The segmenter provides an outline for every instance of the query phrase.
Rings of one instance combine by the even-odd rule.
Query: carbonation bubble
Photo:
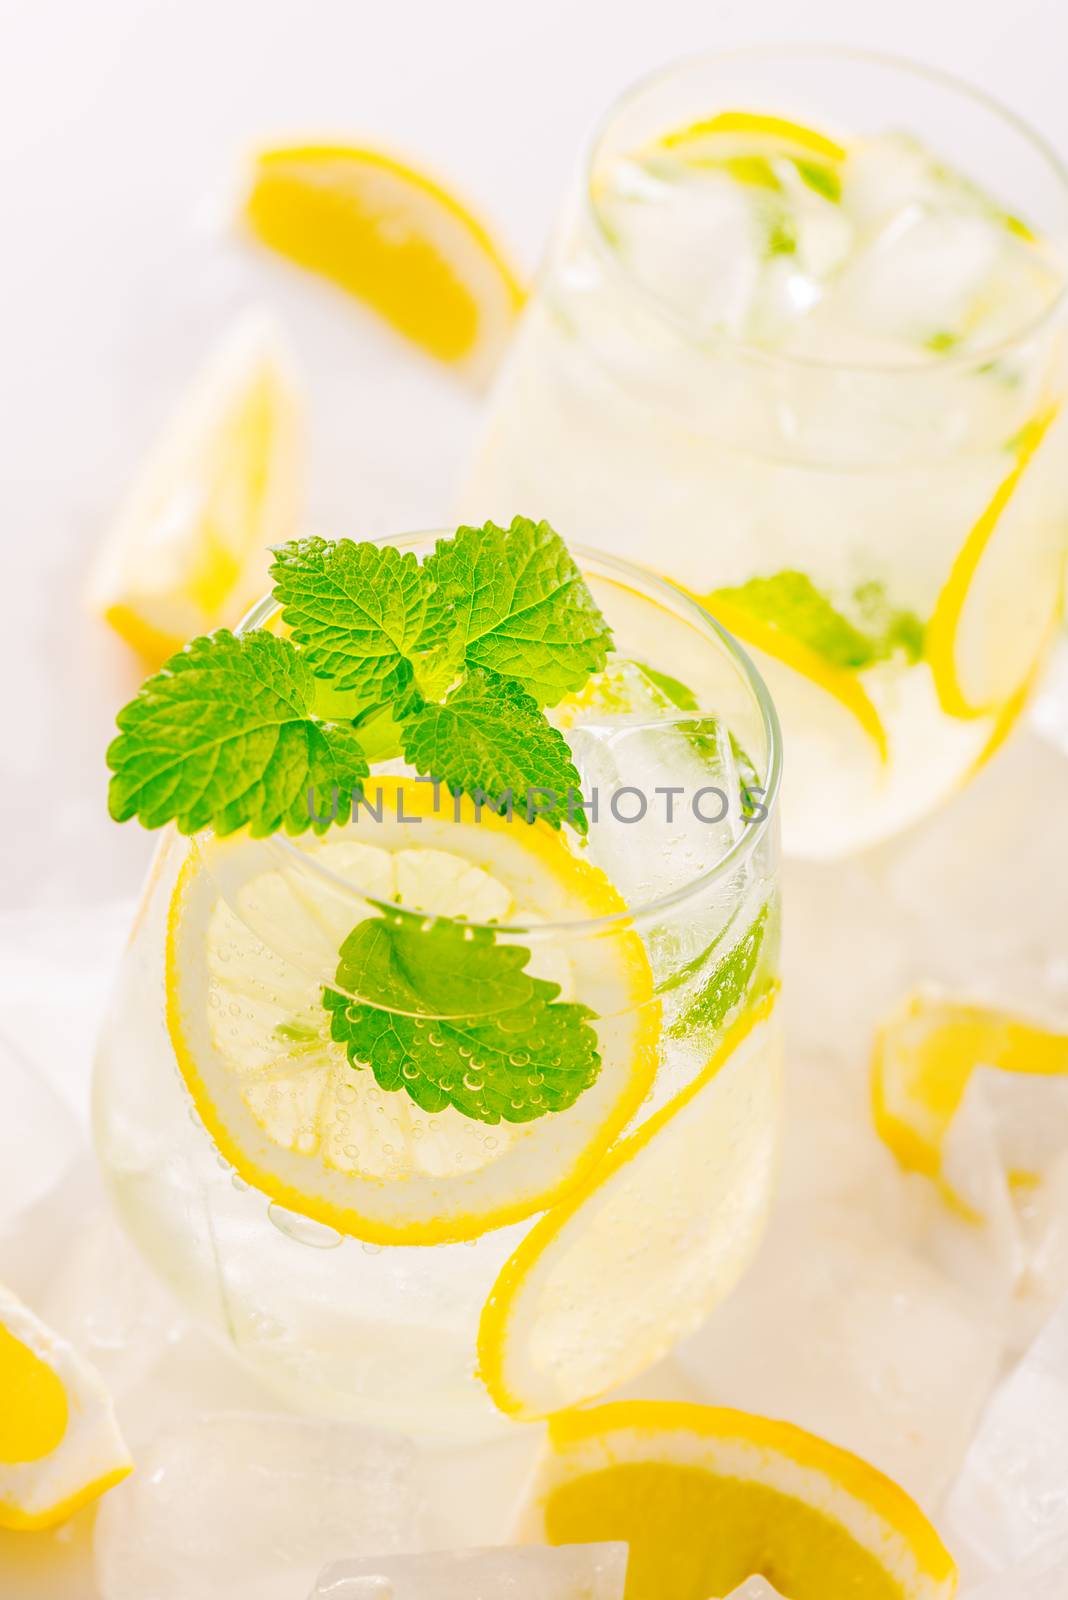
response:
[[[277,1229],[295,1242],[312,1248],[327,1249],[335,1248],[342,1243],[342,1235],[335,1229],[282,1207],[273,1201],[268,1207],[268,1216]]]

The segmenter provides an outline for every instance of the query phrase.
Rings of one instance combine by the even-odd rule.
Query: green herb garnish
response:
[[[520,811],[585,830],[578,775],[565,740],[540,709],[579,689],[606,662],[611,634],[564,543],[547,524],[516,517],[509,529],[463,527],[422,562],[390,545],[304,538],[277,548],[271,571],[289,638],[260,629],[238,637],[225,630],[195,640],[167,662],[118,716],[119,736],[109,748],[111,814],[155,828],[173,820],[184,833],[210,827],[222,835],[248,823],[253,835],[323,829],[347,816],[373,761],[403,754],[419,773],[476,798],[513,788]],[[552,790],[554,805],[529,804],[538,790]]]
[[[343,1044],[353,1067],[369,1066],[380,1089],[405,1091],[424,1112],[435,1113],[451,1106],[465,1116],[487,1123],[523,1123],[569,1107],[595,1081],[601,1065],[590,1009],[580,1004],[558,1002],[559,986],[525,973],[531,952],[519,945],[500,943],[492,931],[443,920],[428,925],[400,911],[358,923],[341,947],[335,989],[325,989],[322,1002],[330,1015],[332,1039]]]

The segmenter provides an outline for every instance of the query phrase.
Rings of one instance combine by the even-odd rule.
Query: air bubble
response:
[[[335,1248],[342,1243],[342,1235],[335,1229],[282,1207],[272,1201],[268,1208],[268,1216],[277,1229],[295,1242],[312,1248],[325,1249]]]

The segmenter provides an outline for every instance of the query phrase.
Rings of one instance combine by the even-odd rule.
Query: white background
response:
[[[144,834],[108,824],[104,757],[115,708],[137,685],[137,662],[81,605],[85,571],[130,476],[246,283],[227,246],[228,207],[245,152],[259,141],[324,137],[380,143],[432,168],[480,209],[527,273],[533,271],[564,189],[599,114],[631,79],[684,52],[763,40],[815,38],[903,53],[960,73],[1015,107],[1063,151],[1068,150],[1068,7],[1065,0],[838,0],[595,0],[432,0],[369,4],[362,0],[0,0],[0,677],[4,695],[0,742],[0,906],[57,908],[115,898],[133,890],[150,847]],[[478,422],[478,400],[357,311],[302,286],[297,332],[335,360],[338,378],[317,418],[345,462],[344,491],[312,474],[312,524],[360,536],[447,522],[457,474]],[[0,1597],[89,1595],[84,1529],[81,1525],[51,1586],[0,1538]]]
[[[525,0],[392,0],[0,0],[0,522],[4,723],[0,746],[4,903],[16,906],[93,900],[133,888],[149,841],[106,823],[104,753],[114,708],[137,681],[135,662],[79,605],[85,570],[130,475],[241,289],[218,249],[244,153],[259,140],[320,136],[365,139],[407,153],[458,186],[496,228],[524,270],[533,271],[560,198],[598,115],[628,81],[680,53],[756,40],[807,37],[899,51],[958,72],[1013,104],[1062,149],[1068,148],[1068,9],[1062,0],[804,0],[645,0]],[[455,476],[478,418],[475,401],[351,307],[303,313],[321,349],[334,326],[345,389],[330,389],[330,429],[346,460],[344,504],[311,500],[312,520],[359,536],[447,522]]]

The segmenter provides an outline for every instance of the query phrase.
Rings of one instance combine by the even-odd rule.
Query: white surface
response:
[[[381,1557],[337,1563],[325,1568],[309,1600],[622,1600],[627,1558],[627,1545],[618,1543],[500,1549],[440,1551],[411,1556]]]

